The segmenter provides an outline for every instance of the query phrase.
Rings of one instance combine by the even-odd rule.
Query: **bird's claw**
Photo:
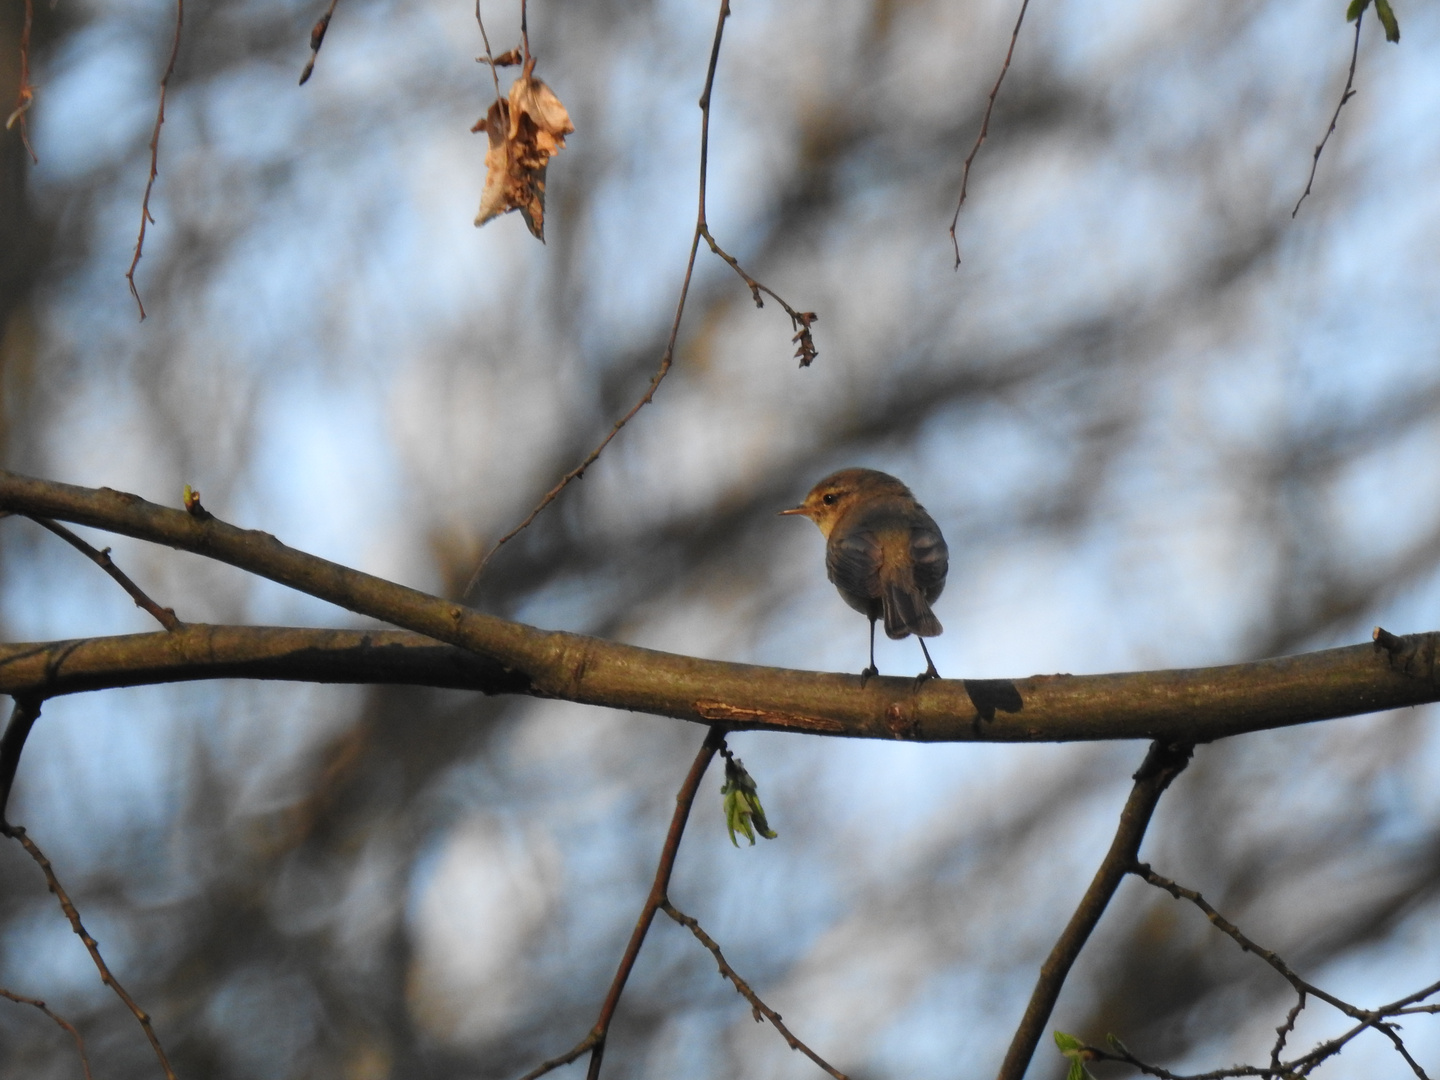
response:
[[[860,688],[864,689],[870,678],[878,676],[878,667],[871,665],[860,672]]]
[[[914,689],[918,690],[925,682],[931,679],[940,679],[941,677],[932,663],[928,665],[927,670],[917,675],[914,681]]]

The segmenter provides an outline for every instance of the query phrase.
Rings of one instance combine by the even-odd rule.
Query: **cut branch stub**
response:
[[[565,146],[564,136],[575,130],[563,104],[544,82],[532,77],[534,62],[532,57],[509,90],[508,100],[498,98],[471,131],[488,133],[489,145],[486,155],[487,176],[475,223],[477,227],[510,210],[519,210],[532,234],[543,242],[545,184],[548,161]]]

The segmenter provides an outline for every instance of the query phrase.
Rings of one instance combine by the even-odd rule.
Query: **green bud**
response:
[[[768,839],[776,838],[779,834],[769,828],[754,780],[744,768],[740,759],[727,755],[725,761],[726,780],[721,789],[724,813],[732,844],[738,847],[737,832],[747,837],[752,847],[755,843],[755,832]]]

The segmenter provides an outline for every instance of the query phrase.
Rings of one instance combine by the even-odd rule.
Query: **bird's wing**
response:
[[[868,601],[878,599],[880,593],[879,572],[882,561],[882,548],[875,533],[867,529],[858,529],[845,532],[843,536],[833,533],[826,549],[826,565],[828,577],[852,606],[864,612]]]
[[[915,585],[931,603],[938,597],[943,589],[948,571],[948,548],[937,526],[932,522],[911,527],[910,541],[911,555]]]

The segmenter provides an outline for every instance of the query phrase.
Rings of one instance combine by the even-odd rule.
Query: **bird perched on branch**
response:
[[[878,673],[874,658],[874,623],[882,618],[887,636],[897,640],[916,634],[928,665],[917,681],[939,677],[923,639],[941,634],[943,628],[930,607],[944,589],[948,566],[948,548],[936,523],[899,479],[879,471],[850,467],[819,481],[800,505],[780,512],[784,515],[802,515],[814,521],[826,539],[826,565],[828,576],[848,605],[866,615],[870,622],[870,664],[861,674],[861,686]]]

